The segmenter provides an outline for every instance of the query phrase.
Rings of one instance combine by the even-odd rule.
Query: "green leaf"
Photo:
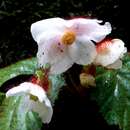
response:
[[[58,93],[59,94],[61,88],[65,85],[65,81],[63,75],[53,75],[49,77],[51,81],[52,85],[51,83],[52,86],[50,87],[52,87],[49,95],[48,95],[53,105],[55,101],[58,97]]]
[[[0,113],[0,130],[33,130],[31,129],[36,130],[40,130],[40,129],[42,125],[42,123],[39,117],[38,118],[38,114],[30,111],[29,112],[26,105],[25,107],[23,102],[24,98],[24,95],[22,96],[17,96],[6,98],[3,103],[0,110],[1,110]]]
[[[0,93],[0,105],[1,105],[5,97],[5,94],[1,92]]]
[[[10,79],[20,75],[27,74],[34,74],[34,72],[37,67],[37,63],[36,58],[32,58],[28,59],[25,60],[21,61],[20,61],[7,67],[0,69],[0,86],[5,82]]]
[[[130,130],[130,57],[128,54],[124,56],[123,61],[123,66],[121,69],[117,70],[108,70],[101,67],[97,67],[96,86],[94,93],[91,95],[93,96],[92,98],[97,101],[98,104],[101,112],[108,123],[111,124],[119,125],[120,128],[124,130]]]

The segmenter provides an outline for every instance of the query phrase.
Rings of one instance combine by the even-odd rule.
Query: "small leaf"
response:
[[[36,130],[40,130],[40,129],[42,125],[42,123],[39,117],[38,118],[38,114],[30,111],[28,111],[27,106],[25,107],[23,103],[24,98],[24,94],[23,96],[17,96],[6,98],[3,103],[1,107],[0,116],[0,130],[33,130],[31,129]]]
[[[36,58],[31,58],[29,59],[25,59],[27,60],[20,61],[7,67],[0,69],[0,86],[5,82],[10,79],[23,74],[34,74],[35,70],[37,67],[37,63]]]
[[[94,91],[93,97],[97,102],[100,108],[100,111],[103,115],[106,120],[109,124],[114,124],[119,125],[120,128],[124,130],[130,130],[130,57],[128,54],[124,56],[123,61],[123,65],[121,69],[117,70],[108,70],[101,67],[97,67],[96,86],[95,93]]]

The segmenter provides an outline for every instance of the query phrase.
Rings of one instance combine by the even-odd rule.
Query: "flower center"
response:
[[[30,94],[30,99],[34,101],[38,101],[38,97],[34,95]]]
[[[64,33],[61,39],[61,42],[66,45],[69,45],[73,44],[74,40],[75,42],[76,36],[75,32],[71,31],[68,31]]]

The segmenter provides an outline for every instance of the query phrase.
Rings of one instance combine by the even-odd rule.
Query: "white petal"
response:
[[[22,102],[20,103],[19,112],[22,112],[20,113],[18,113],[22,118],[22,114],[24,112],[32,111],[38,113],[38,114],[41,119],[43,123],[49,123],[51,121],[53,113],[53,110],[49,100],[47,98],[45,102],[43,102],[45,101],[41,102],[39,100],[37,101],[31,100],[29,95],[24,95]]]
[[[76,33],[77,32],[78,35],[86,35],[86,38],[87,36],[89,40],[94,40],[92,41],[98,42],[104,39],[106,36],[107,35],[111,32],[111,26],[109,22],[107,22],[103,25],[99,24],[99,23],[103,22],[95,19],[87,19],[79,18],[77,19],[69,20],[67,24],[69,28],[73,29]]]
[[[94,42],[99,42],[105,38],[106,36],[106,35],[110,34],[112,29],[111,28],[111,24],[108,22],[107,22],[103,25],[101,25],[97,23],[96,25],[95,23],[95,27],[93,24],[94,31],[92,33],[91,32],[89,36],[91,40],[96,41]],[[91,26],[91,25],[90,24],[90,26]]]
[[[27,94],[28,92],[29,94],[30,88],[28,84],[26,87],[24,87],[20,85],[15,87],[14,87],[10,89],[6,92],[6,97],[15,96],[19,96],[25,93]]]
[[[84,37],[80,37],[82,38],[77,38],[79,39],[75,42],[77,43],[72,44],[69,48],[69,52],[70,56],[74,61],[74,62],[78,64],[85,65],[92,63],[95,58],[97,53],[96,54],[96,49],[94,44],[90,41],[89,41]]]
[[[50,32],[55,31],[53,30],[58,30],[63,31],[65,27],[65,22],[67,22],[63,19],[59,18],[49,18],[51,19],[47,19],[36,22],[31,25],[31,32],[33,37],[35,41],[39,43],[39,42],[42,37],[43,35],[44,37],[45,32],[50,30]]]
[[[53,74],[60,74],[68,70],[73,64],[74,63],[72,59],[67,55],[69,54],[62,56],[60,60],[59,59],[59,63],[58,61],[51,65],[50,73]]]
[[[18,86],[11,89],[6,93],[6,97],[14,96],[19,95],[25,94],[25,101],[23,101],[23,105],[21,106],[23,106],[27,105],[26,106],[28,110],[31,110],[38,113],[41,118],[44,124],[45,123],[49,123],[52,117],[53,111],[51,104],[49,100],[46,95],[45,91],[39,86],[35,84],[27,82],[25,82],[23,83]],[[33,95],[39,98],[38,99],[37,101],[34,101],[29,98],[31,93]]]
[[[47,99],[44,100],[46,101],[40,102],[39,100],[37,101],[31,100],[29,95],[24,95],[24,96],[19,108],[19,112],[20,111],[22,112],[20,113],[28,111],[32,111],[38,113],[38,114],[41,119],[43,123],[49,123],[51,120],[53,114],[53,110],[49,100]],[[22,117],[22,114],[21,115]]]
[[[29,104],[30,110],[31,110],[38,113],[40,118],[41,118],[43,123],[49,123],[51,121],[53,113],[53,109],[52,108],[49,100],[48,99],[47,97],[43,102],[36,101],[30,100],[30,106]]]
[[[50,72],[50,74],[60,74],[64,72],[70,68],[73,64],[74,63],[72,59],[71,61],[71,59],[67,53],[67,49],[64,54],[64,52],[56,54],[58,53],[56,52],[57,53],[53,53],[53,55],[44,53],[44,55],[38,53],[37,55],[38,59],[38,63],[40,66],[44,66],[45,64],[49,63],[51,67]]]
[[[52,35],[52,37],[45,40],[44,41],[45,43],[44,44],[40,43],[38,47],[38,51],[37,55],[38,61],[38,65],[42,67],[43,66],[48,63],[52,66],[51,67],[50,73],[54,74],[58,74],[64,72],[69,68],[72,66],[73,62],[69,57],[67,50],[67,46],[63,45],[65,44],[60,43],[60,33],[58,37],[57,35],[53,37]]]
[[[112,69],[120,69],[122,66],[122,62],[119,58],[118,60],[114,62],[114,63],[107,66],[107,68]]]
[[[46,94],[44,90],[39,86],[35,84],[29,82],[26,82],[22,83],[18,86],[13,88],[8,91],[7,90],[6,96],[9,97],[10,96],[21,95],[25,93],[27,94],[31,94],[37,96],[40,102],[41,102],[46,98]]]
[[[107,47],[109,51],[107,52],[109,53],[102,54],[98,53],[96,59],[95,60],[95,64],[97,64],[105,66],[112,64],[116,61],[123,56],[124,52],[125,54],[127,50],[125,46],[124,48],[124,42],[119,39],[114,39],[110,42],[114,42],[108,46]]]

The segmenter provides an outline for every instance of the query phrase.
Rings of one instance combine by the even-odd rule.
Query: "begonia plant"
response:
[[[2,86],[11,79],[12,79],[20,75],[30,75],[29,79],[11,87],[7,86],[6,92],[0,91],[0,130],[41,130],[42,125],[50,123],[53,118],[53,108],[57,99],[58,101],[58,95],[62,89],[62,88],[67,86],[66,77],[72,82],[75,83],[75,80],[70,77],[68,77],[68,73],[73,72],[69,70],[76,64],[79,66],[81,70],[79,74],[74,76],[79,78],[80,82],[80,86],[87,89],[93,88],[91,95],[91,100],[96,101],[104,118],[111,125],[117,125],[123,130],[130,130],[130,98],[130,56],[125,45],[124,41],[118,38],[111,38],[109,35],[112,30],[111,24],[108,22],[104,22],[104,23],[100,20],[89,18],[76,18],[67,20],[60,18],[56,17],[42,20],[36,22],[31,25],[30,29],[32,37],[38,46],[36,57],[20,61],[14,64],[4,68],[0,68],[0,86]]]

